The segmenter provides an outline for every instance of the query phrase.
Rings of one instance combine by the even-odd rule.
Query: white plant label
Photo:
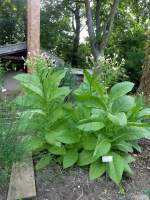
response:
[[[108,163],[113,161],[113,156],[103,156],[102,159],[103,164],[104,163]]]
[[[2,88],[2,92],[6,92],[7,90],[8,89]]]

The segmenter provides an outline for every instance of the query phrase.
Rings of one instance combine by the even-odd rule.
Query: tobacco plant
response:
[[[149,124],[143,122],[143,119],[150,117],[150,108],[145,108],[141,102],[132,96],[126,95],[133,89],[134,84],[128,81],[116,84],[108,91],[104,86],[100,84],[95,74],[91,74],[87,71],[83,72],[85,77],[84,81],[74,93],[75,98],[73,102],[66,102],[66,97],[69,95],[70,91],[68,87],[60,87],[62,79],[65,77],[65,72],[66,71],[54,68],[45,60],[38,57],[34,62],[35,70],[34,74],[19,75],[15,78],[20,81],[24,89],[24,96],[16,98],[16,102],[24,105],[26,109],[23,113],[22,121],[20,124],[20,129],[29,133],[30,138],[29,143],[29,147],[34,152],[38,152],[46,150],[47,154],[43,156],[36,166],[38,170],[48,165],[51,159],[56,156],[63,162],[63,167],[66,168],[73,166],[75,164],[79,166],[89,166],[89,171],[90,179],[95,179],[106,173],[118,186],[122,178],[123,173],[125,172],[131,175],[134,174],[129,164],[134,161],[132,154],[135,150],[140,152],[141,148],[138,144],[138,140],[142,138],[150,139],[150,135]],[[108,156],[112,159],[107,163],[104,162],[104,156]]]
[[[76,125],[76,129],[80,131],[80,141],[79,150],[75,158],[79,166],[84,166],[89,165],[90,168],[89,173],[91,179],[95,179],[105,173],[107,173],[112,180],[117,184],[119,184],[122,178],[123,172],[126,172],[131,175],[134,173],[130,167],[130,163],[134,161],[134,159],[131,155],[133,152],[135,150],[140,152],[142,150],[138,144],[138,140],[142,138],[150,139],[150,133],[149,124],[141,122],[142,120],[150,116],[150,108],[144,108],[142,103],[139,99],[138,101],[132,96],[126,95],[133,89],[134,85],[133,83],[127,81],[115,84],[108,92],[98,81],[94,73],[92,76],[88,71],[84,71],[85,79],[83,84],[75,91],[76,101],[76,105],[71,108],[73,109],[67,109],[68,112]],[[111,162],[107,163],[103,162],[103,156],[111,156]],[[66,154],[65,160],[69,160],[71,156],[69,154],[68,158]]]
[[[65,100],[66,96],[70,93],[69,87],[60,87],[62,79],[64,78],[66,73],[65,70],[56,69],[52,67],[52,64],[45,59],[41,57],[37,57],[33,64],[35,67],[35,72],[32,74],[25,74],[17,75],[15,78],[20,81],[24,91],[24,95],[16,98],[15,102],[20,105],[24,107],[24,112],[20,113],[21,117],[20,126],[20,131],[28,133],[29,137],[29,142],[28,146],[32,151],[36,152],[40,152],[41,150],[45,150],[49,151],[37,164],[38,169],[43,167],[49,164],[51,158],[50,154],[64,154],[65,150],[64,144],[61,143],[61,138],[58,142],[54,138],[54,132],[57,132],[62,129],[62,127],[66,126],[66,121],[65,116],[63,110],[63,105],[65,104]],[[59,137],[63,137],[63,134]]]

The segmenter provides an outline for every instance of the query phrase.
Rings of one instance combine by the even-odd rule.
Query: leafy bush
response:
[[[123,172],[127,172],[129,174],[133,173],[131,169],[129,164],[135,159],[130,155],[134,150],[141,151],[141,149],[138,143],[138,139],[142,138],[146,138],[150,139],[150,132],[148,124],[142,123],[142,119],[150,115],[150,108],[144,109],[143,104],[138,100],[131,96],[127,96],[127,93],[133,89],[134,85],[133,83],[125,81],[125,82],[115,84],[108,93],[97,81],[95,77],[86,71],[85,72],[85,81],[75,93],[76,97],[78,103],[76,107],[71,110],[70,116],[74,119],[74,115],[79,117],[75,121],[77,129],[81,131],[80,145],[83,147],[79,150],[78,158],[78,162],[77,162],[79,166],[90,165],[90,178],[94,179],[100,176],[106,172],[115,183],[119,184],[122,178]],[[112,156],[113,161],[107,164],[103,163],[102,160],[103,156]]]
[[[125,69],[124,67],[125,63],[123,62],[126,62],[122,59],[120,63],[117,61],[117,57],[119,56],[116,55],[115,54],[113,58],[109,57],[107,57],[102,60],[101,59],[99,70],[99,79],[103,84],[106,87],[110,87],[114,84],[118,82],[120,80],[124,80],[128,78],[128,75],[127,77]]]
[[[20,104],[24,103],[28,108],[28,109],[24,114],[21,125],[21,130],[32,130],[32,136],[29,147],[34,151],[47,150],[48,153],[41,158],[36,167],[40,169],[48,165],[53,156],[58,156],[59,160],[62,160],[64,169],[76,164],[79,166],[90,166],[89,174],[91,179],[95,179],[105,173],[108,173],[111,179],[117,184],[119,184],[122,178],[123,172],[127,172],[129,175],[133,174],[130,164],[135,159],[129,154],[132,154],[134,150],[141,151],[141,149],[138,143],[138,139],[142,138],[146,138],[150,139],[150,134],[149,125],[145,123],[142,123],[142,120],[150,116],[150,109],[148,108],[144,109],[143,104],[138,100],[132,96],[126,95],[133,89],[134,84],[130,82],[124,82],[116,84],[111,88],[109,92],[97,81],[97,76],[93,75],[86,71],[84,72],[85,80],[74,93],[76,100],[72,103],[65,103],[65,98],[70,92],[69,87],[59,87],[61,82],[65,75],[64,71],[52,68],[48,68],[46,60],[39,58],[33,63],[36,67],[36,72],[31,75],[19,75],[15,78],[21,81],[25,91],[25,95],[15,100]],[[111,156],[111,162],[107,163],[103,162],[104,156]]]

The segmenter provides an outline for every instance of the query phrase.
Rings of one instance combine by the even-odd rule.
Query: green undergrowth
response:
[[[5,186],[8,182],[10,176],[12,164],[15,162],[22,160],[25,155],[26,151],[26,147],[25,141],[24,141],[20,138],[22,137],[18,131],[19,118],[17,116],[17,111],[16,107],[13,103],[8,100],[6,100],[0,102],[0,187]]]

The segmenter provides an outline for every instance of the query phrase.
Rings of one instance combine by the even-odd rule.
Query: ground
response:
[[[119,194],[119,188],[113,184],[110,180],[105,177],[100,178],[96,181],[89,181],[88,176],[87,169],[75,168],[64,170],[58,165],[51,166],[41,172],[38,172],[36,177],[37,189],[38,191],[37,200],[113,200],[129,200],[130,196],[135,195],[141,193],[145,193],[145,191],[150,190],[150,146],[147,144],[144,148],[143,154],[135,155],[137,160],[133,167],[135,173],[133,177],[129,178],[125,177],[123,181],[123,185],[126,194],[124,195]],[[132,196],[130,200],[133,200]]]
[[[87,169],[83,169],[75,167],[67,170],[63,170],[61,166],[57,164],[53,164],[46,169],[42,171],[36,173],[37,197],[35,200],[113,200],[135,200],[134,196],[136,195],[143,194],[150,189],[150,146],[149,141],[147,144],[143,143],[143,152],[140,154],[135,154],[136,161],[133,167],[135,173],[132,178],[124,177],[122,184],[126,193],[123,195],[119,193],[119,188],[116,186],[108,179],[104,176],[95,181],[89,181]],[[0,190],[0,200],[6,200],[7,187]]]

